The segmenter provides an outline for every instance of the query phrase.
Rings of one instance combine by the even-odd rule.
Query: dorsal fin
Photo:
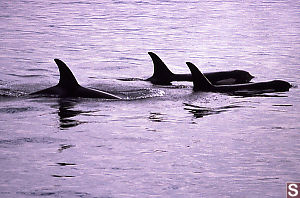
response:
[[[152,76],[148,80],[152,81],[153,80],[159,83],[164,83],[162,82],[170,83],[172,80],[173,75],[174,75],[168,68],[165,64],[156,54],[152,52],[148,52],[153,62],[154,66],[154,72]]]
[[[58,85],[62,87],[66,87],[70,88],[79,86],[79,85],[76,79],[71,71],[66,64],[62,61],[58,59],[54,59],[54,60],[57,65],[59,69],[60,75],[60,79]]]
[[[193,82],[194,85],[193,90],[196,91],[211,91],[214,87],[211,83],[199,70],[195,65],[189,62],[186,62],[192,74]]]

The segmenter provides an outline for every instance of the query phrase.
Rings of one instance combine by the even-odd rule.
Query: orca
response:
[[[61,98],[72,97],[93,98],[117,99],[121,99],[121,98],[115,95],[102,91],[86,88],[80,86],[73,74],[66,64],[62,61],[58,59],[54,59],[54,60],[57,65],[59,69],[60,75],[59,83],[55,86],[42,90],[29,94],[32,95],[42,95],[47,96],[51,95],[60,97]]]
[[[149,81],[153,84],[164,85],[170,85],[172,81],[193,81],[192,75],[190,74],[175,74],[171,72],[165,64],[156,54],[152,52],[148,52],[148,53],[152,59],[154,66],[154,72],[152,76],[149,78],[145,81]],[[209,81],[213,84],[240,84],[249,82],[255,76],[252,76],[249,72],[241,70],[233,70],[231,71],[224,71],[218,72],[204,73],[204,74]]]
[[[211,92],[232,93],[237,93],[240,91],[258,92],[260,93],[281,92],[288,91],[292,86],[291,84],[285,81],[280,80],[276,80],[264,82],[254,83],[239,84],[233,85],[213,85],[199,70],[195,65],[189,62],[185,63],[187,64],[192,74],[193,80],[193,90],[196,91]]]

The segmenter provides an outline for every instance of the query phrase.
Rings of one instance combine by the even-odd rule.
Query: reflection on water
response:
[[[59,99],[58,102],[58,113],[60,124],[60,129],[65,129],[77,126],[83,123],[73,118],[80,114],[84,112],[83,111],[77,110],[73,110],[76,105],[79,102],[74,100],[68,99]],[[56,105],[52,107],[55,107],[56,109],[57,105]]]
[[[205,116],[216,114],[217,114],[228,111],[233,108],[238,108],[241,106],[230,105],[221,107],[211,108],[207,107],[203,107],[186,103],[183,104],[185,105],[184,109],[193,114],[195,118],[201,118]]]
[[[62,166],[75,166],[77,164],[73,163],[57,163],[57,165]]]
[[[149,117],[148,118],[150,121],[155,122],[163,122],[164,120],[164,116],[163,118],[164,115],[160,113],[153,113],[151,112]]]
[[[61,144],[59,149],[58,150],[59,153],[63,152],[65,150],[70,148],[75,147],[75,145],[65,144]]]
[[[76,176],[68,175],[52,175],[52,177],[65,178],[71,178]]]

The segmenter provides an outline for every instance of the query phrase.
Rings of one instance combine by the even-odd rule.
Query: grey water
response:
[[[45,1],[41,0],[0,0],[0,197],[187,197],[286,197],[286,182],[300,181],[300,98],[298,86],[300,82],[300,2],[292,0],[255,1],[251,0],[226,1],[206,0],[200,1],[188,0],[104,0],[100,1],[86,0]],[[251,97],[234,96],[216,93],[193,93],[191,82],[178,82],[168,86],[156,86],[142,80],[121,81],[122,78],[145,79],[152,75],[153,67],[148,51],[156,52],[174,73],[189,73],[185,61],[193,62],[204,72],[238,69],[246,70],[255,76],[254,82],[277,79],[286,80],[294,85],[289,92],[264,94]],[[67,63],[81,85],[111,92],[125,98],[121,100],[81,99],[65,99],[27,96],[31,92],[55,85],[59,79],[59,73],[53,58],[59,58]]]

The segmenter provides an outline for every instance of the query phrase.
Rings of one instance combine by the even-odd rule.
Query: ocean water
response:
[[[156,0],[149,1],[123,0],[105,0],[101,1],[85,0],[48,1],[36,0],[1,0],[0,5],[0,187],[0,197],[193,197],[286,197],[286,182],[300,181],[300,98],[299,94],[300,56],[300,2],[292,0],[265,1],[259,0],[218,1]],[[189,73],[185,61],[193,62],[203,72],[239,69],[246,70],[255,76],[255,82],[277,79],[288,81],[294,85],[289,92],[267,94],[251,97],[244,97],[215,93],[193,93],[191,82],[176,82],[169,86],[156,86],[138,79],[146,79],[152,75],[153,67],[148,51],[156,52],[174,73]],[[31,92],[55,85],[59,79],[59,73],[53,58],[59,58],[67,63],[81,85],[107,91],[121,96],[124,100],[82,99],[64,99],[27,96]],[[118,80],[133,77],[132,81]]]

